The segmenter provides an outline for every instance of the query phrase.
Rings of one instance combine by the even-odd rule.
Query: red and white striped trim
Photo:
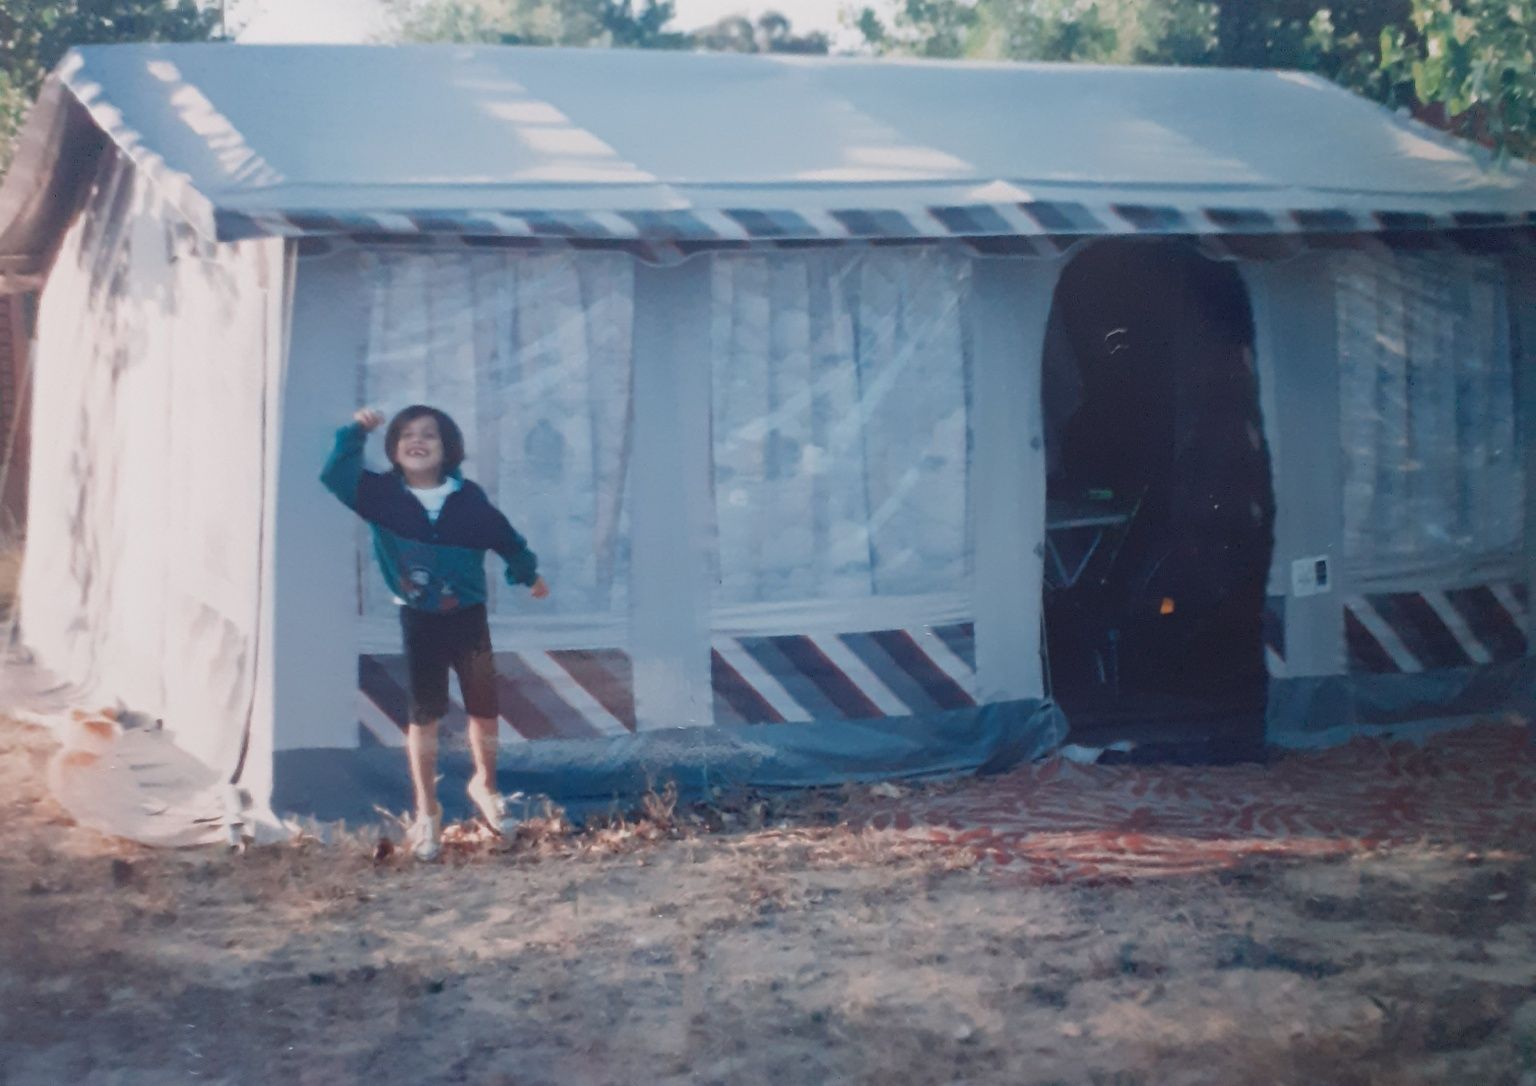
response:
[[[717,723],[771,723],[837,719],[866,719],[926,714],[976,705],[973,627],[966,623],[940,627],[920,626],[890,630],[829,634],[715,638],[712,668]]]
[[[618,649],[496,653],[501,736],[510,743],[539,738],[592,738],[625,734],[635,729],[634,699],[629,657]],[[395,746],[409,721],[409,686],[404,658],[396,653],[360,657],[359,723],[368,735],[384,745]],[[450,735],[464,727],[464,705],[454,700],[443,723]]]
[[[1528,654],[1527,617],[1528,590],[1524,582],[1503,582],[1457,588],[1354,596],[1345,600],[1346,641],[1351,672],[1376,673],[1413,673],[1450,668],[1485,665],[1518,659]]]

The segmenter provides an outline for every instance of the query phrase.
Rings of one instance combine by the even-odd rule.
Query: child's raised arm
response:
[[[363,452],[367,434],[383,423],[384,415],[375,409],[363,408],[355,414],[352,421],[337,432],[334,445],[320,476],[322,483],[348,507],[355,509],[358,486],[364,473]]]

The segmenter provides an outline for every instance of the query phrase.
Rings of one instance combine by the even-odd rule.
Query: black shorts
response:
[[[481,604],[440,613],[422,611],[404,605],[400,609],[404,651],[409,672],[411,722],[419,724],[432,724],[447,714],[449,700],[448,672],[451,667],[458,676],[467,712],[473,717],[494,718],[498,715],[495,668],[485,605]]]

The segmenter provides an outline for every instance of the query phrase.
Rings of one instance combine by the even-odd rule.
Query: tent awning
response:
[[[1015,237],[1142,233],[1228,235],[1536,228],[1536,173],[1522,162],[1492,167],[1480,152],[1314,77],[1277,71],[939,62],[464,46],[248,46],[215,44],[93,46],[68,54],[28,126],[35,153],[20,158],[0,191],[0,261],[28,254],[57,227],[57,177],[77,170],[89,133],[61,116],[83,112],[122,152],[159,177],[193,225],[218,241],[265,235],[433,234],[669,242],[841,238]]]

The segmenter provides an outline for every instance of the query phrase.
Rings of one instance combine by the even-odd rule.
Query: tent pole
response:
[[[635,285],[631,549],[632,561],[630,639],[638,729],[713,724],[710,649],[711,500],[710,260],[698,258],[673,267],[637,265]]]
[[[1044,696],[1041,627],[1045,509],[1045,462],[1041,397],[1041,370],[1046,327],[1063,260],[998,259],[977,261],[973,266],[973,398],[974,455],[971,476],[975,548],[974,602],[978,700],[983,703]]]

